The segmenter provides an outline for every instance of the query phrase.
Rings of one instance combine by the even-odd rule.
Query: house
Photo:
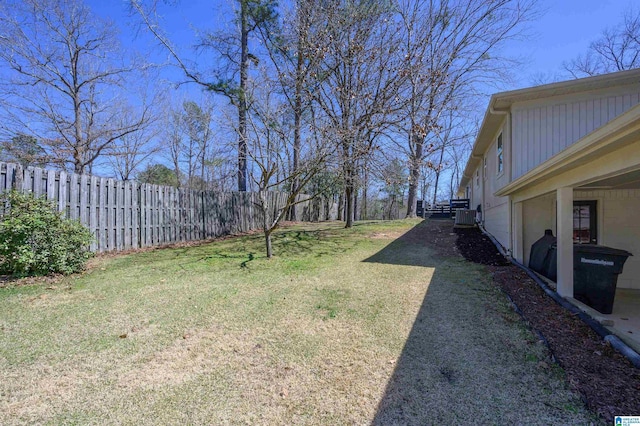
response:
[[[573,244],[589,242],[626,250],[636,255],[628,259],[618,280],[618,291],[640,296],[640,70],[632,70],[493,94],[459,186],[459,196],[471,199],[471,208],[481,207],[481,226],[501,244],[504,253],[524,264],[528,263],[531,245],[550,228],[557,237],[557,293],[566,298],[573,298]]]

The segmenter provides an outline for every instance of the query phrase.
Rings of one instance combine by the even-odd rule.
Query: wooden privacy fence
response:
[[[200,191],[111,179],[32,167],[24,168],[16,164],[0,162],[0,192],[15,189],[53,200],[58,209],[69,218],[78,220],[96,236],[90,250],[98,252],[117,251],[179,242],[200,240],[230,234],[240,233],[262,228],[262,218],[258,193]],[[305,221],[317,221],[326,219],[323,202],[300,195],[298,199],[304,201],[296,205],[296,218]],[[268,209],[272,218],[285,206],[287,193],[269,192],[267,196]]]

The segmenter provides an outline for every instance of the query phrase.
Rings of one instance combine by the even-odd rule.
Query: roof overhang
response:
[[[640,140],[640,104],[587,135],[559,153],[497,191],[495,196],[507,196],[529,188],[543,181],[548,180],[570,170],[588,163],[604,156],[616,150]]]
[[[463,191],[471,179],[474,171],[479,165],[484,154],[493,141],[493,138],[501,126],[505,116],[510,112],[514,103],[524,102],[604,89],[640,83],[640,69],[636,69],[591,77],[560,82],[516,90],[497,93],[491,96],[483,121],[477,136],[459,186],[459,191]]]

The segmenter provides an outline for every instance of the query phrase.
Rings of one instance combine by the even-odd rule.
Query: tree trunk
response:
[[[272,258],[272,249],[271,232],[269,231],[265,231],[265,238],[266,248],[267,258],[270,259]]]
[[[345,190],[345,228],[349,228],[353,226],[353,209],[354,205],[353,194],[354,190],[353,186],[353,182],[347,182]]]
[[[344,210],[344,192],[339,195],[338,200],[337,219],[338,220],[344,220],[343,214]]]
[[[368,210],[367,202],[367,198],[368,194],[367,193],[366,172],[365,173],[365,183],[363,187],[362,202],[361,216],[361,220],[366,220],[368,219],[367,208]]]
[[[409,182],[408,201],[406,217],[409,218],[416,218],[416,206],[417,190],[419,183],[421,171],[420,167],[422,162],[423,152],[423,139],[418,135],[412,133],[410,137],[413,139],[413,143],[415,146],[415,151],[410,156],[410,167]]]
[[[248,66],[248,38],[249,30],[247,0],[240,0],[241,41],[240,83],[240,90],[238,102],[238,190],[244,193],[247,189],[247,123],[246,119],[247,113],[247,103],[246,96],[247,92]]]
[[[441,171],[443,158],[444,156],[445,148],[444,143],[443,145],[440,152],[439,162],[436,169],[435,176],[434,188],[433,203],[435,205],[437,200],[437,196],[439,180]]]
[[[358,215],[358,189],[354,188],[353,193],[354,200],[353,205],[353,214],[354,220],[358,220],[359,216]]]
[[[302,52],[302,40],[299,38],[297,45],[298,53],[296,68],[296,81],[294,105],[293,111],[294,115],[293,155],[293,174],[294,178],[292,182],[292,192],[297,191],[299,183],[298,175],[300,150],[301,144],[302,101],[303,87],[303,76],[304,58]],[[296,211],[293,207],[290,212],[290,220],[295,221],[296,219]]]
[[[270,224],[271,219],[270,216],[269,208],[266,191],[260,190],[258,195],[260,200],[260,206],[263,214],[262,217],[262,226],[265,238],[267,257],[269,260],[272,256],[272,249],[271,234],[274,228]]]

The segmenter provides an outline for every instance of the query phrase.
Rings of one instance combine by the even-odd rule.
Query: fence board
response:
[[[66,217],[79,220],[94,234],[95,238],[90,247],[95,252],[123,250],[177,242],[197,240],[237,233],[244,233],[262,226],[262,210],[259,193],[198,191],[179,188],[138,183],[134,181],[124,181],[32,167],[24,168],[17,164],[0,162],[0,192],[13,189],[32,193],[37,196],[46,196]],[[324,219],[324,202],[313,203],[306,201],[298,205],[298,219]],[[267,212],[272,220],[286,204],[287,193],[267,193]]]
[[[98,251],[98,243],[97,238],[99,234],[98,225],[98,220],[99,208],[98,199],[99,181],[96,176],[91,176],[89,184],[89,222],[88,227],[90,231],[94,234],[94,238],[90,246],[90,248],[93,252]]]

